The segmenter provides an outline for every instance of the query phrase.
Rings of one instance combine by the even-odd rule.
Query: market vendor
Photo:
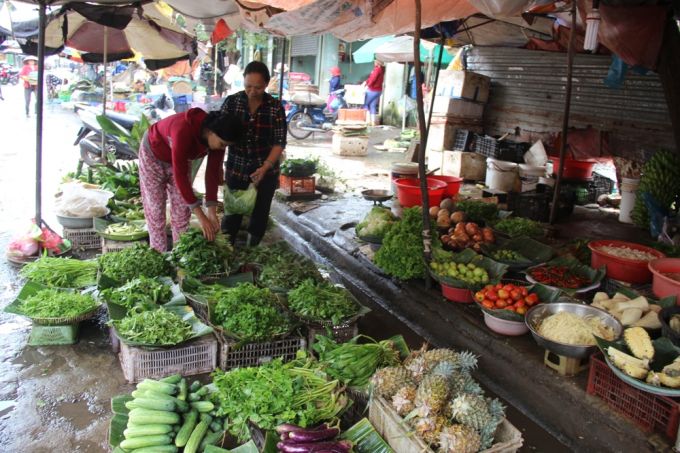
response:
[[[253,246],[259,244],[266,230],[272,199],[278,185],[279,171],[279,161],[285,147],[287,130],[284,110],[281,103],[265,91],[270,81],[270,74],[266,65],[256,60],[247,65],[244,71],[244,84],[245,90],[227,97],[221,109],[223,113],[237,116],[245,133],[237,143],[230,147],[225,168],[225,180],[230,190],[245,190],[252,183],[257,187],[257,197],[248,228],[248,245]],[[222,220],[222,230],[229,235],[233,244],[242,221],[242,215],[225,215]]]
[[[143,206],[152,247],[162,252],[167,251],[166,222],[166,201],[169,196],[171,208],[170,216],[173,241],[177,242],[180,234],[187,229],[192,212],[196,215],[204,235],[209,240],[213,240],[220,229],[216,211],[218,188],[221,184],[222,174],[221,168],[226,147],[238,141],[241,135],[242,125],[237,118],[217,112],[207,113],[199,108],[192,108],[185,112],[172,115],[152,125],[144,136],[139,151],[139,162],[140,184]],[[206,194],[205,199],[205,210],[201,207],[202,202],[194,193],[192,186],[191,161],[208,155],[205,177]]]
[[[24,89],[25,110],[25,114],[27,118],[30,116],[30,107],[32,94],[36,91],[37,81],[36,71],[38,70],[37,65],[37,58],[33,56],[26,56],[23,61],[24,64],[19,74],[20,79],[23,81]]]

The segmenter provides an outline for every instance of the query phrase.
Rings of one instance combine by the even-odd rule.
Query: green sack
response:
[[[242,215],[250,214],[254,207],[257,195],[257,188],[252,184],[249,185],[248,189],[231,191],[225,183],[224,188],[224,211],[226,215],[231,215],[235,214]]]

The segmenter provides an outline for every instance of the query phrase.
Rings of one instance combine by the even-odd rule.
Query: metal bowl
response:
[[[93,228],[93,218],[91,217],[79,218],[81,217],[74,217],[62,216],[57,214],[56,217],[58,221],[62,226],[67,228],[78,229]],[[110,213],[110,209],[107,208],[107,212],[102,216],[98,216],[103,217]]]
[[[539,304],[531,308],[526,315],[525,321],[535,340],[540,345],[558,355],[576,358],[586,358],[596,350],[597,346],[575,345],[562,343],[547,339],[538,333],[538,328],[541,322],[547,317],[562,311],[570,312],[583,317],[590,315],[598,317],[606,326],[611,327],[614,333],[614,341],[621,335],[623,328],[621,324],[616,318],[605,311],[588,305],[577,303],[560,302],[556,303],[549,303]]]
[[[393,196],[392,192],[385,190],[363,190],[362,194],[365,199],[369,201],[379,202],[381,203],[390,200]]]

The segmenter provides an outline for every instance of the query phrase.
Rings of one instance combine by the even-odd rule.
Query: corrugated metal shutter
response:
[[[607,75],[611,60],[609,56],[577,55],[575,59],[570,122],[571,127],[593,127],[610,133],[610,149],[613,154],[643,162],[654,151],[660,147],[675,148],[670,120],[661,82],[654,72],[644,76],[629,72],[621,89],[612,89],[605,86],[603,81]],[[491,47],[485,48],[474,48],[467,59],[469,70],[489,76],[491,80],[491,97],[485,111],[485,130],[494,135],[510,132],[519,127],[522,133],[537,138],[542,134],[561,130],[566,79],[566,54],[519,49]]]
[[[318,51],[319,39],[319,35],[307,35],[305,36],[296,36],[292,38],[291,51],[291,56],[294,57],[298,56],[317,55]]]

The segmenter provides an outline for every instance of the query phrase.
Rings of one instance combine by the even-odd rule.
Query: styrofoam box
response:
[[[489,95],[490,78],[481,74],[469,71],[455,70],[440,70],[437,90],[436,95],[439,96],[462,98],[483,103],[487,103]]]
[[[332,140],[332,150],[333,154],[343,156],[364,156],[368,155],[368,137],[364,136],[352,137],[346,137],[339,133],[334,133]]]

